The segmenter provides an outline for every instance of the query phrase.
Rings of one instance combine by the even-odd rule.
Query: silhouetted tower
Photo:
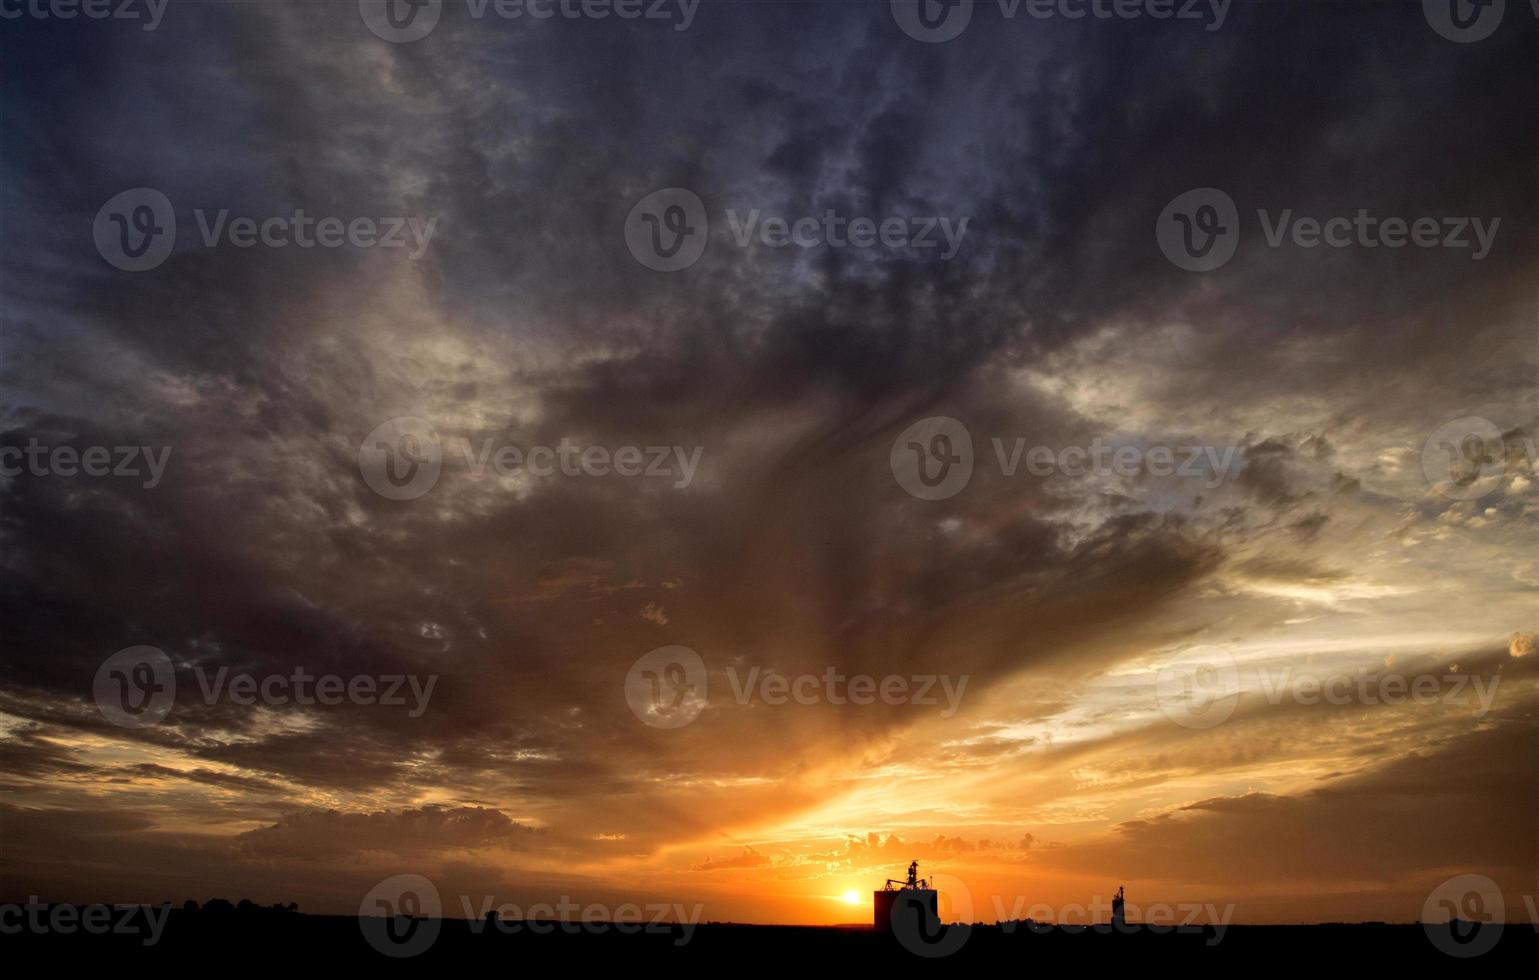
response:
[[[1125,905],[1124,888],[1119,885],[1119,892],[1113,897],[1112,908],[1112,926],[1119,929],[1126,924],[1124,906]]]
[[[906,880],[887,879],[883,889],[873,893],[873,924],[878,931],[892,931],[894,914],[914,918],[906,920],[921,923],[926,932],[939,928],[938,903],[938,892],[931,888],[928,880],[918,878],[918,861],[912,861],[909,867]]]

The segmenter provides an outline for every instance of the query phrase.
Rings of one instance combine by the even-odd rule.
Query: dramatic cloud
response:
[[[1125,879],[1170,900],[1245,895],[1238,919],[1412,918],[1438,878],[1471,870],[1518,890],[1533,855],[1534,594],[1539,587],[1536,180],[1533,25],[1518,17],[1478,45],[1446,42],[1411,4],[1237,4],[1223,24],[1010,18],[988,3],[955,41],[927,45],[905,35],[884,3],[704,3],[692,22],[478,19],[454,3],[428,38],[398,45],[373,35],[353,4],[173,4],[157,28],[52,20],[5,21],[4,279],[0,595],[9,655],[0,661],[1,854],[8,893],[125,901],[236,894],[347,914],[380,876],[414,870],[466,894],[697,897],[716,920],[844,921],[829,895],[877,886],[917,857],[986,894],[1067,902]],[[1489,248],[1305,246],[1273,224],[1358,217],[1482,219]],[[1240,244],[1221,269],[1190,273],[1161,254],[1155,225],[1172,198],[1208,186],[1236,202]],[[92,232],[105,202],[139,186],[161,191],[175,208],[176,246],[156,268],[129,273],[105,261]],[[638,262],[625,232],[634,205],[665,187],[697,194],[708,226],[698,262],[671,273]],[[949,227],[955,248],[771,245],[742,223],[834,217]],[[236,245],[236,219],[296,218],[400,220],[415,248]],[[926,500],[899,476],[908,428],[931,415],[958,419],[972,442],[966,487]],[[381,491],[364,464],[382,424],[409,416],[441,467],[431,488],[406,500]],[[157,725],[119,726],[97,704],[144,678],[102,667],[113,652],[141,645],[165,651],[169,710]],[[676,728],[648,725],[633,700],[683,679],[704,685],[697,716]],[[1161,686],[1172,658],[1203,651],[1221,724]],[[636,667],[648,651],[680,645],[699,655],[697,676]],[[131,461],[134,476],[83,470],[92,446]],[[535,449],[603,448],[542,475]],[[1347,703],[1304,704],[1294,692],[1340,679]],[[1440,685],[1427,699],[1394,699],[1391,673]],[[1467,438],[1486,419],[1502,448]]]

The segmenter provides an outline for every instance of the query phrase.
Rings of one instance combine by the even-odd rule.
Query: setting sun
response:
[[[849,905],[859,905],[861,902],[860,894],[854,889],[844,891],[842,898],[843,902]]]

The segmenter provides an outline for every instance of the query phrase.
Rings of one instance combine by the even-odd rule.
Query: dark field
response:
[[[1460,971],[1531,965],[1539,948],[1539,932],[1530,924],[1440,926],[1370,924],[1298,926],[1165,927],[1159,932],[1135,924],[1116,934],[1107,927],[1071,929],[1027,925],[952,927],[928,936],[896,936],[861,927],[791,927],[704,923],[687,931],[677,925],[629,926],[623,934],[611,925],[529,921],[497,926],[463,920],[395,920],[291,914],[234,915],[217,920],[173,910],[154,938],[137,915],[131,927],[105,932],[35,930],[7,921],[6,947],[54,963],[104,963],[222,969],[245,958],[301,968],[332,964],[356,969],[469,967],[513,969],[528,963],[656,969],[699,975],[768,966],[825,970],[831,967],[996,968],[1025,972],[1048,968],[1081,970],[1210,971],[1261,968],[1324,969],[1413,967]]]

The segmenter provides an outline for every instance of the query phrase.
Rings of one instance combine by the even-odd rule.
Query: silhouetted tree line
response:
[[[283,914],[298,913],[298,903],[275,903],[269,906],[262,906],[248,899],[242,899],[237,903],[232,904],[228,899],[214,898],[200,906],[196,900],[189,899],[182,904],[181,911],[187,913],[217,915]]]

